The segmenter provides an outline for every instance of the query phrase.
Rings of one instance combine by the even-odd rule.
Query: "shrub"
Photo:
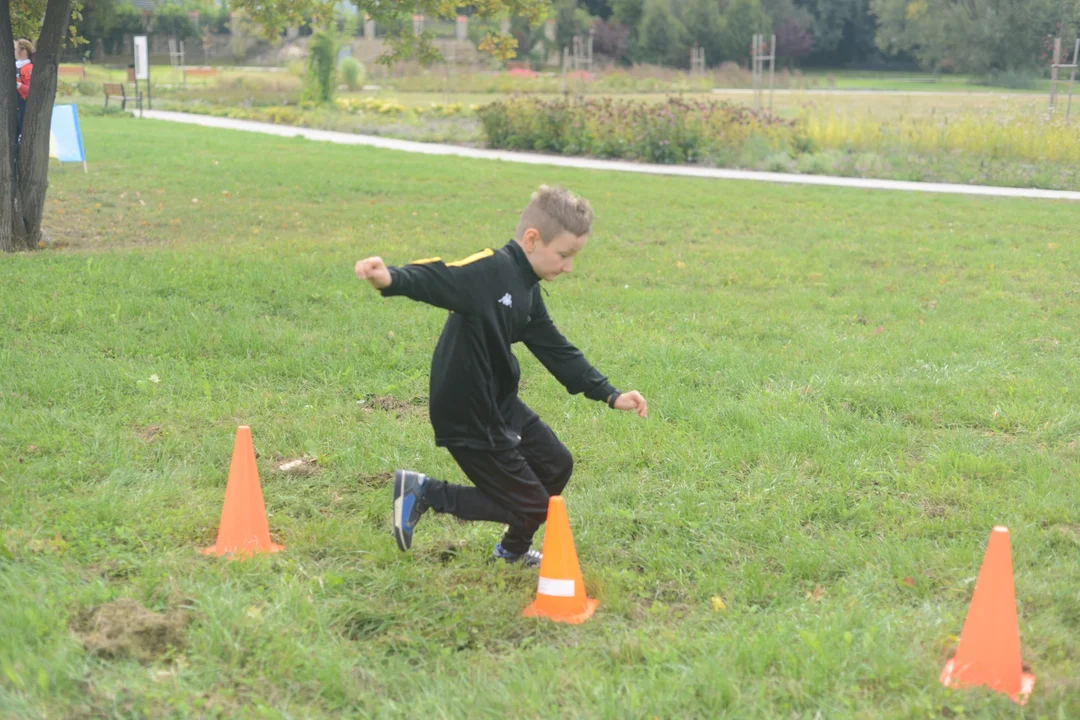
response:
[[[607,99],[561,100],[512,99],[483,106],[478,112],[489,146],[498,148],[629,159],[657,163],[693,163],[735,155],[750,138],[756,138],[776,150],[786,150],[793,144],[795,123],[729,103],[671,98],[665,103],[648,103]]]
[[[350,56],[342,60],[340,67],[340,72],[343,83],[352,91],[359,90],[363,85],[366,79],[366,69],[360,62]]]

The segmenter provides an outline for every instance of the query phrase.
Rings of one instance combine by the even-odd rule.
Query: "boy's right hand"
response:
[[[621,394],[615,399],[614,408],[618,410],[634,412],[643,418],[648,418],[647,403],[643,396],[637,390]]]
[[[371,285],[375,288],[381,290],[387,287],[391,284],[392,280],[390,273],[381,257],[370,257],[366,259],[358,261],[355,266],[355,272],[358,278],[362,280],[368,280]]]

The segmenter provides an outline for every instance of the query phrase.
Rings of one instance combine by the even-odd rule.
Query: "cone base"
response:
[[[1022,672],[1021,679],[1021,691],[1017,694],[1009,694],[1009,697],[1018,704],[1022,705],[1026,704],[1033,689],[1035,684],[1036,678],[1034,674],[1029,672]],[[965,683],[953,677],[953,673],[955,669],[954,658],[950,658],[947,662],[940,676],[940,682],[947,687],[960,687],[966,685],[976,684],[975,683]],[[979,685],[984,685],[981,683],[976,683]]]
[[[223,548],[219,549],[217,545],[205,548],[201,550],[201,554],[206,555],[214,555],[219,557],[229,555],[240,557],[249,557],[256,554],[271,554],[283,551],[285,547],[277,544],[271,543],[269,549],[257,549],[253,550],[232,548]]]
[[[539,608],[536,601],[532,603],[524,609],[522,615],[525,617],[545,617],[556,622],[561,622],[571,624],[579,624],[583,623],[593,615],[598,605],[598,600],[590,598],[586,598],[585,607],[582,612],[575,614],[553,614],[550,612]]]

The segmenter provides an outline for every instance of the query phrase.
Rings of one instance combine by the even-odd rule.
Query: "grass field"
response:
[[[1021,115],[1035,119],[1047,113],[1048,103],[1045,97],[1008,91],[975,93],[947,92],[930,94],[895,91],[869,92],[783,91],[773,95],[773,110],[783,117],[794,117],[807,110],[822,111],[886,119],[934,116],[955,116],[974,113],[1000,114],[1011,117]],[[337,97],[344,99],[373,97],[398,102],[408,107],[425,107],[435,103],[451,102],[466,105],[483,105],[512,96],[508,94],[483,93],[403,92],[391,89],[380,89],[357,92],[339,92]],[[259,92],[237,88],[228,89],[195,87],[178,94],[155,95],[154,105],[199,101],[215,104],[241,105],[247,98],[259,99]],[[628,93],[597,96],[648,102],[666,102],[672,95],[701,101],[718,100],[753,106],[753,95],[743,90],[718,90],[710,93]],[[103,96],[91,95],[77,98],[66,97],[58,98],[58,102],[103,103]],[[270,90],[261,104],[280,104],[281,93]],[[563,96],[539,93],[528,96],[540,99],[554,99]],[[1080,99],[1073,110],[1080,114]],[[298,91],[289,91],[290,96],[298,96]],[[278,100],[271,103],[270,94]]]
[[[936,74],[929,72],[870,71],[852,71],[844,70],[824,71],[810,70],[804,74],[807,81],[817,81],[819,86],[826,86],[830,75],[838,89],[862,90],[933,91],[967,92],[1004,91],[1004,87],[985,84],[985,80],[974,76],[961,74]],[[1023,93],[1048,93],[1050,85],[1049,79],[1035,74],[1029,79],[1033,86],[1029,89],[1017,89],[1008,91]]]
[[[46,226],[57,248],[0,261],[0,717],[288,717],[743,718],[1080,717],[1080,454],[1077,205],[655,178],[417,156],[124,119],[88,117],[81,122],[92,172],[52,171]],[[403,465],[461,482],[449,454],[434,446],[425,415],[428,364],[444,313],[400,299],[384,301],[352,275],[354,260],[378,252],[393,264],[431,255],[459,256],[507,241],[529,192],[542,182],[566,184],[594,201],[595,235],[571,276],[550,286],[547,303],[560,326],[621,389],[638,388],[651,402],[648,422],[570,396],[523,350],[524,399],[544,416],[577,457],[566,499],[587,586],[601,607],[589,623],[569,628],[518,616],[535,592],[536,573],[485,563],[500,529],[426,516],[410,554],[399,553],[390,537],[388,472]],[[1023,654],[1039,679],[1026,710],[987,692],[946,691],[936,680],[959,635],[990,529],[997,523],[1011,528]],[[252,425],[273,537],[288,550],[240,564],[209,560],[197,552],[214,540],[235,430]],[[141,647],[146,661],[86,652],[81,639],[91,609],[126,598],[138,604],[111,606],[120,624],[149,623],[140,607],[166,614],[168,626]],[[303,475],[278,471],[282,459],[316,458]]]
[[[975,93],[906,94],[841,92],[778,92],[771,107],[777,116],[799,123],[798,137],[781,144],[764,137],[735,150],[695,152],[696,162],[743,169],[900,180],[1080,190],[1077,168],[1077,137],[1061,114],[1047,118],[1045,100],[1028,95]],[[332,106],[319,107],[291,105],[243,87],[217,91],[190,91],[158,98],[152,107],[255,121],[432,142],[482,146],[489,143],[476,111],[495,102],[517,99],[520,95],[407,93],[391,90],[341,94]],[[654,104],[689,101],[710,103],[723,102],[752,107],[753,97],[747,92],[717,92],[674,96],[658,94],[608,96],[619,102]],[[608,156],[603,147],[612,138],[591,136],[580,143],[569,144],[583,152]],[[101,97],[62,99],[82,106],[85,113],[101,113]],[[703,139],[705,145],[732,144],[723,132]],[[529,101],[561,101],[560,95],[528,95]],[[550,151],[552,144],[541,140],[534,146]],[[528,131],[532,134],[547,132],[542,124]]]

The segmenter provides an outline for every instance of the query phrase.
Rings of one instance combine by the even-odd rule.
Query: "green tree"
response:
[[[615,21],[629,31],[628,46],[627,54],[630,61],[635,62],[639,61],[641,56],[639,31],[641,27],[641,23],[645,10],[645,0],[612,0],[612,10]]]
[[[688,35],[686,29],[673,12],[668,0],[647,0],[638,33],[641,59],[646,62],[663,65],[682,66],[688,65],[688,55],[683,57],[687,44]]]
[[[531,24],[527,18],[511,17],[510,32],[517,41],[516,59],[528,59],[535,70],[541,67],[548,56],[553,54],[561,57],[561,46],[558,46],[557,40],[547,40],[544,23]]]
[[[907,52],[913,54],[925,68],[947,68],[974,74],[1031,70],[1046,64],[1046,38],[1066,31],[1068,38],[1075,36],[1067,31],[1080,19],[1080,4],[1075,0],[971,0],[961,3],[950,0],[873,0],[872,8],[878,23],[876,38],[878,46],[887,53]]]
[[[755,33],[770,33],[771,21],[763,9],[760,0],[731,0],[724,17],[724,30],[721,36],[721,43],[725,57],[741,64],[749,64],[752,40]]]
[[[726,59],[722,42],[725,31],[725,23],[718,0],[690,0],[682,9],[681,21],[687,30],[687,39],[690,46],[696,44],[705,50],[706,64],[715,65]]]
[[[574,35],[587,36],[592,20],[587,11],[579,7],[576,0],[556,0],[554,7],[556,26],[556,47],[560,49],[567,47],[572,48]]]
[[[95,47],[99,41],[104,42],[116,12],[116,0],[84,0],[80,19],[73,23],[80,37],[86,39],[91,48]]]
[[[389,48],[378,60],[385,65],[398,60],[414,58],[426,64],[440,58],[429,31],[416,35],[412,33],[411,17],[415,14],[422,14],[430,18],[453,20],[462,8],[472,8],[474,17],[489,19],[507,15],[527,17],[532,24],[540,24],[549,10],[549,0],[482,0],[472,3],[460,3],[455,0],[351,0],[361,14],[369,15],[378,24],[388,30],[384,38]],[[272,3],[261,0],[232,0],[231,9],[246,13],[270,38],[277,37],[287,27],[309,24],[315,27],[327,26],[334,21],[341,0],[276,0]],[[517,41],[511,36],[503,36],[491,31],[480,44],[479,49],[503,59],[512,58],[516,52]]]
[[[778,63],[789,65],[809,55],[814,50],[813,25],[813,16],[803,7],[796,6],[794,0],[762,0],[762,8],[771,19],[772,33],[776,33]]]
[[[152,28],[152,33],[167,35],[183,41],[197,36],[199,31],[189,15],[189,10],[185,7],[178,4],[169,3],[160,6],[153,15]]]
[[[811,25],[814,51],[812,59],[821,64],[833,65],[863,61],[877,53],[874,41],[876,25],[870,5],[872,0],[795,0],[795,5],[807,12],[812,19]]]
[[[104,40],[107,54],[119,54],[124,44],[124,36],[140,34],[146,32],[145,20],[141,11],[129,3],[122,3],[115,6],[109,16],[104,28]]]
[[[605,21],[611,18],[613,10],[612,6],[609,0],[582,0],[582,4],[585,11],[592,17],[597,17]]]

